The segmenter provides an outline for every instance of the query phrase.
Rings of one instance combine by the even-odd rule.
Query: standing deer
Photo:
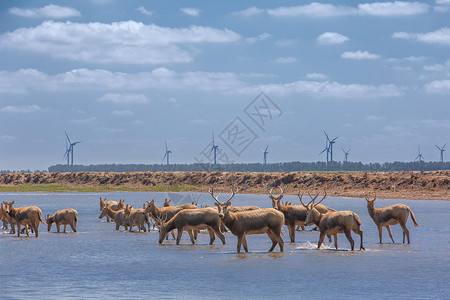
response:
[[[13,208],[14,200],[7,205],[5,213],[9,215],[13,219],[14,219],[17,226],[17,233],[19,238],[21,231],[21,225],[24,225],[26,232],[27,236],[29,236],[28,225],[35,232],[35,236],[38,237],[39,232],[39,228],[40,222],[47,225],[42,219],[42,212],[40,208],[35,206]]]
[[[167,197],[164,202],[163,207],[170,207],[171,206],[170,201],[171,203],[171,199],[167,199]]]
[[[128,226],[130,226],[129,219],[125,219],[124,215],[125,211],[124,209],[116,211],[111,209],[108,205],[102,211],[99,217],[99,219],[104,218],[102,217],[107,216],[115,222],[116,226],[116,230],[119,230],[120,226],[126,227],[125,228],[125,230],[128,230]]]
[[[59,234],[60,230],[60,225],[64,225],[64,229],[63,232],[66,233],[66,228],[69,224],[73,232],[77,232],[77,220],[78,212],[73,209],[69,208],[67,209],[63,209],[56,212],[51,216],[47,213],[46,222],[48,226],[48,231],[50,231],[53,223],[57,224],[56,225],[57,231]]]
[[[232,189],[232,193],[229,199],[225,202],[218,201],[219,195],[214,196],[213,186],[211,186],[209,192],[210,194],[216,202],[215,204],[218,208],[218,213],[223,222],[233,235],[237,236],[237,251],[239,254],[242,244],[246,253],[248,251],[246,235],[257,234],[262,234],[266,233],[273,243],[269,251],[270,253],[278,243],[281,253],[284,249],[284,242],[281,236],[281,230],[284,223],[284,214],[272,208],[261,209],[238,212],[232,212],[228,209],[231,205],[231,200],[235,195],[237,191],[236,189]]]
[[[219,237],[223,244],[225,244],[225,237],[220,229],[221,220],[216,209],[212,208],[198,208],[194,209],[185,209],[180,211],[167,222],[160,220],[158,222],[159,231],[160,235],[159,239],[159,243],[162,244],[168,233],[177,228],[177,235],[176,244],[179,244],[184,230],[188,231],[192,244],[195,244],[195,240],[196,236],[193,231],[204,230],[204,229],[208,230],[210,237],[210,245],[212,245],[215,239],[215,234]]]
[[[409,214],[411,215],[411,218],[414,224],[417,228],[419,225],[416,220],[414,215],[410,208],[406,205],[402,204],[395,204],[390,206],[379,208],[378,209],[374,207],[374,203],[376,199],[376,195],[374,199],[370,199],[366,197],[368,212],[371,218],[372,218],[378,229],[379,235],[379,243],[382,244],[382,227],[386,227],[386,228],[393,243],[395,244],[393,237],[391,232],[390,225],[395,225],[399,224],[402,228],[403,232],[403,245],[405,242],[405,236],[407,237],[407,241],[410,245],[410,240],[409,231],[406,226]]]
[[[363,231],[360,229],[361,223],[357,214],[350,211],[331,211],[324,213],[319,212],[315,207],[326,198],[326,194],[317,204],[314,204],[315,199],[312,199],[306,206],[302,201],[301,197],[299,196],[301,203],[307,210],[307,216],[305,221],[305,225],[310,225],[314,224],[320,229],[320,235],[317,249],[319,249],[326,235],[333,235],[336,249],[338,249],[337,234],[341,232],[345,234],[351,246],[351,250],[354,251],[354,241],[351,235],[351,230],[360,236],[360,250],[366,250],[363,246]]]
[[[148,215],[148,211],[143,209],[133,209],[132,206],[126,205],[124,212],[124,217],[125,219],[129,219],[129,231],[131,232],[133,226],[137,226],[139,233],[142,229],[144,232],[148,232],[147,231],[145,227],[145,224],[148,224],[148,228],[150,228],[150,224]]]
[[[106,198],[103,198],[103,200],[100,196],[100,211],[104,211],[102,210],[107,206],[108,206],[113,210],[117,211],[122,209],[125,208],[124,201],[125,200],[120,200],[119,202],[115,201],[106,201]],[[107,215],[107,222],[110,222],[111,220]]]

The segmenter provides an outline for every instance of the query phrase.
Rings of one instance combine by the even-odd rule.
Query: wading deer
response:
[[[103,198],[103,200],[100,196],[100,211],[104,211],[102,210],[107,206],[108,206],[113,210],[117,211],[125,208],[124,201],[125,200],[120,200],[119,202],[115,201],[106,201],[106,198]],[[111,220],[107,215],[107,222],[110,222]]]
[[[17,226],[17,230],[18,238],[20,235],[21,224],[25,226],[27,236],[29,236],[28,225],[35,232],[35,236],[38,237],[39,231],[39,227],[40,223],[47,225],[42,219],[42,212],[39,207],[34,206],[15,208],[13,206],[15,201],[12,201],[6,208],[6,212],[10,217],[14,219]]]
[[[158,221],[159,231],[160,235],[159,242],[161,245],[170,231],[177,229],[177,235],[176,244],[179,244],[184,230],[188,231],[192,244],[195,244],[195,236],[193,231],[204,230],[208,230],[210,237],[210,245],[212,245],[215,239],[215,234],[219,237],[223,244],[225,244],[225,237],[220,229],[221,221],[218,212],[215,208],[198,208],[194,209],[185,209],[180,211],[167,222]]]
[[[7,207],[13,203],[12,201],[4,201],[3,204],[4,204],[3,208],[4,216],[4,223],[6,220],[6,224],[10,224],[11,230],[10,229],[10,234],[15,234],[15,228],[17,224],[14,218],[13,218],[7,213],[6,212]]]
[[[171,199],[165,199],[163,206],[164,207],[170,207],[171,205],[170,206]]]
[[[149,229],[150,228],[150,224],[147,211],[143,209],[133,209],[132,206],[126,205],[124,212],[124,217],[125,219],[129,219],[129,231],[131,232],[133,226],[137,226],[139,233],[142,229],[144,232],[148,232],[147,231],[145,227],[145,224],[148,224]]]
[[[266,233],[273,243],[269,251],[270,253],[278,243],[281,253],[284,249],[284,242],[281,236],[281,230],[284,223],[284,214],[272,208],[243,211],[234,213],[228,210],[231,205],[231,200],[235,195],[237,191],[236,189],[232,189],[232,193],[229,199],[225,202],[217,201],[220,194],[214,197],[214,187],[211,185],[209,192],[216,202],[215,204],[218,208],[218,213],[223,222],[233,235],[237,236],[237,251],[239,254],[242,244],[246,253],[248,251],[246,235],[258,234],[262,234]]]
[[[305,221],[305,225],[310,225],[314,224],[319,228],[320,232],[319,240],[317,249],[319,249],[324,239],[325,235],[333,235],[336,249],[338,249],[337,234],[341,232],[345,234],[351,246],[351,250],[354,251],[354,241],[351,234],[351,230],[360,236],[360,250],[366,250],[363,246],[363,231],[360,229],[361,223],[357,214],[350,211],[331,211],[324,213],[319,212],[315,207],[326,198],[326,194],[317,204],[314,204],[315,199],[312,199],[311,202],[306,205],[302,202],[300,195],[299,197],[301,202],[307,210],[307,216]]]
[[[120,226],[126,227],[125,228],[125,230],[128,230],[129,224],[130,226],[129,219],[125,219],[124,214],[124,209],[117,211],[113,210],[108,206],[106,206],[102,211],[99,217],[99,219],[103,218],[103,217],[107,216],[113,220],[115,222],[116,226],[116,230],[119,230]]]
[[[391,231],[390,226],[399,224],[402,228],[403,232],[403,245],[405,242],[405,236],[406,236],[408,244],[410,244],[410,240],[409,231],[406,226],[409,214],[411,215],[411,218],[414,224],[417,228],[419,226],[412,211],[407,205],[401,204],[395,204],[390,206],[379,208],[374,208],[374,203],[376,199],[376,195],[374,199],[370,199],[366,197],[368,212],[371,218],[372,218],[378,229],[379,235],[379,243],[382,244],[382,227],[386,227],[386,228],[393,243],[395,244]]]
[[[50,231],[53,223],[57,224],[56,225],[57,231],[59,234],[60,230],[60,225],[64,225],[64,228],[63,233],[66,233],[66,228],[69,224],[73,232],[77,232],[77,219],[78,213],[75,209],[67,208],[69,209],[58,210],[56,213],[51,216],[47,213],[46,222],[48,226],[48,231]]]

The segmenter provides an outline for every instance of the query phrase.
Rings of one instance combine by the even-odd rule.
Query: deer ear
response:
[[[226,205],[226,207],[231,206],[231,202],[227,202]]]
[[[218,203],[214,203],[215,205],[219,207],[219,204]]]

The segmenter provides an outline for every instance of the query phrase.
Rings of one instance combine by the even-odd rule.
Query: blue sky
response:
[[[450,0],[377,2],[373,1],[175,1],[91,0],[69,1],[4,1],[0,5],[0,170],[45,169],[51,165],[62,163],[66,145],[64,130],[75,141],[74,164],[126,163],[161,164],[166,140],[171,152],[171,163],[189,163],[211,159],[201,153],[210,146],[212,131],[221,151],[220,159],[237,162],[263,162],[262,149],[269,145],[268,162],[326,160],[324,155],[318,155],[325,145],[324,129],[332,137],[339,136],[334,147],[334,160],[344,160],[342,149],[351,149],[349,160],[366,162],[411,161],[416,157],[419,143],[425,161],[439,161],[439,152],[435,146],[450,142]],[[254,108],[262,115],[251,114]]]

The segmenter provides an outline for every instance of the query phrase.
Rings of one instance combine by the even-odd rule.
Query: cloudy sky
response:
[[[208,162],[212,132],[219,147],[221,161],[262,162],[262,149],[269,145],[268,162],[326,160],[319,152],[325,147],[325,130],[331,138],[338,137],[334,149],[334,160],[343,160],[343,149],[351,149],[349,160],[366,162],[411,161],[416,157],[419,143],[425,161],[437,161],[440,155],[434,144],[441,146],[450,140],[450,0],[373,2],[369,1],[230,1],[149,1],[126,0],[35,1],[3,0],[0,8],[0,170],[46,169],[51,165],[64,163],[63,157],[66,150],[65,130],[73,142],[82,141],[74,147],[74,164],[127,163],[162,164],[166,140],[174,163]]]

